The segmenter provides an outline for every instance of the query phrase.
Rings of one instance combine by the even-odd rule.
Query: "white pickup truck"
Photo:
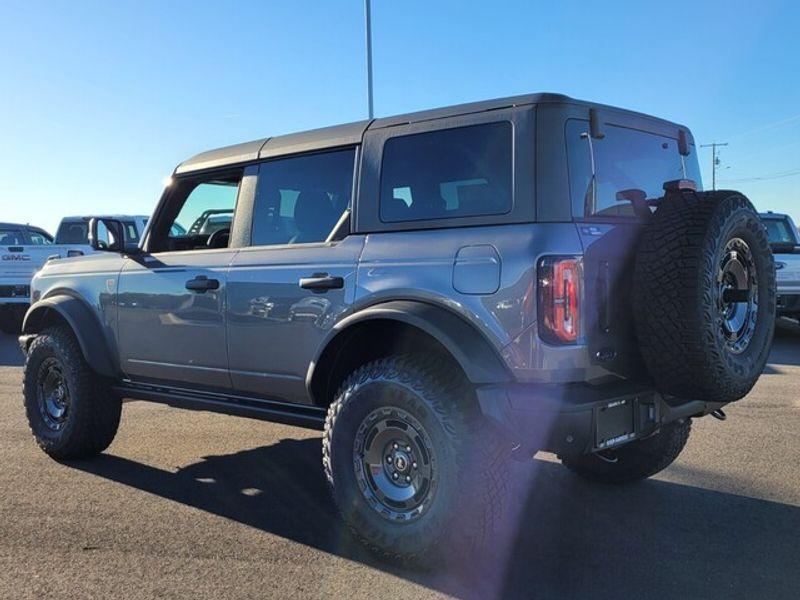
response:
[[[0,331],[13,334],[19,332],[21,323],[30,302],[30,282],[34,274],[50,259],[80,256],[94,252],[88,242],[88,227],[92,216],[65,217],[59,225],[55,239],[43,229],[28,225],[9,223],[0,223]],[[143,234],[148,220],[148,216],[125,216],[118,215],[107,217],[121,221],[125,228],[126,242],[136,244]]]
[[[776,266],[777,292],[777,315],[800,320],[800,235],[797,228],[789,215],[780,213],[769,212],[759,214],[766,227]]]

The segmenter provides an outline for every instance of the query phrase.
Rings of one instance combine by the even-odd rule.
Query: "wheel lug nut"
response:
[[[396,472],[392,474],[393,479],[396,480],[397,480],[399,476]]]
[[[398,448],[399,450],[399,445],[396,443],[393,444],[393,449],[397,450]]]
[[[415,469],[419,468],[418,467],[418,464],[415,462],[412,463],[412,468]]]
[[[386,459],[387,463],[391,464],[392,462],[392,458],[391,456],[387,456]]]
[[[406,482],[409,483],[411,482],[411,478],[410,476],[406,476],[405,479]]]
[[[411,452],[411,448],[410,446],[406,446],[405,449],[406,452]]]

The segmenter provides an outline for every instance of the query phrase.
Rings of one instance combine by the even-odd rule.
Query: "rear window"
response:
[[[567,121],[566,128],[570,190],[573,214],[576,218],[607,217],[634,217],[633,204],[617,196],[624,190],[642,190],[648,199],[660,198],[664,194],[663,183],[683,178],[683,167],[676,139],[632,129],[609,125],[603,128],[604,138],[590,140],[594,151],[596,182],[592,181],[592,159],[589,142],[583,134],[589,131],[589,121],[571,119]],[[686,177],[695,181],[699,186],[701,182],[695,148],[690,146],[691,153],[684,158]]]
[[[56,244],[79,244],[83,245],[88,244],[88,222],[82,221],[62,221],[56,233]]]
[[[139,232],[136,223],[132,221],[123,221],[123,225],[125,229],[126,242],[134,242],[138,243],[139,239]]]
[[[428,220],[504,214],[512,209],[512,125],[507,121],[389,138],[384,147],[381,176],[380,217],[383,222]]]
[[[768,234],[768,239],[771,244],[797,244],[796,234],[792,231],[792,227],[788,220],[775,218],[765,218],[763,221]]]

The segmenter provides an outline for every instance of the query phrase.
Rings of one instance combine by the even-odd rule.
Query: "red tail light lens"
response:
[[[546,342],[556,344],[568,344],[577,342],[579,336],[580,316],[580,288],[582,275],[580,259],[573,257],[547,257],[540,260],[538,267],[538,309],[539,335]]]

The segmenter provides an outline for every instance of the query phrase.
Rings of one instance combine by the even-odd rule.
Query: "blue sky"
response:
[[[361,119],[366,113],[362,0],[258,2],[45,2],[5,0],[0,5],[0,220],[32,222],[53,230],[62,215],[98,212],[150,213],[158,199],[164,177],[185,157],[209,148],[265,136]],[[790,212],[800,223],[800,3],[788,1],[735,2],[586,2],[373,0],[375,109],[378,116],[474,100],[537,91],[551,91],[646,112],[689,125],[699,143],[730,142],[721,152],[720,186],[741,188],[760,208]],[[710,185],[710,155],[706,149],[700,156],[706,185]]]

